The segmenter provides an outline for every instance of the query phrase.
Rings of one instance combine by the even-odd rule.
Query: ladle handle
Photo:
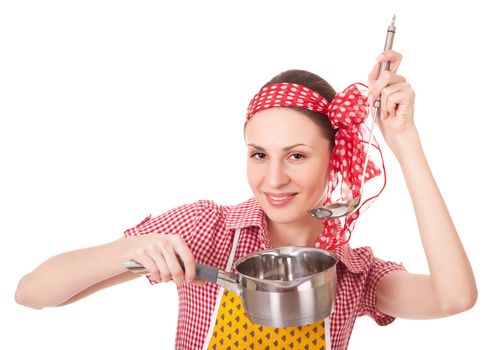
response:
[[[370,107],[371,111],[372,121],[368,143],[366,149],[366,155],[364,164],[363,168],[361,184],[360,189],[360,197],[362,196],[363,186],[365,182],[367,163],[368,165],[370,146],[372,142],[372,137],[377,115],[380,115],[381,99],[380,94]],[[384,48],[384,51],[392,49],[396,29],[395,24],[395,15],[394,15],[391,23],[388,27]],[[379,71],[379,77],[383,71],[389,70],[390,66],[390,61],[385,61],[381,63]]]
[[[218,275],[219,270],[217,268],[210,266],[197,263],[196,266],[196,277],[203,280],[208,281],[212,283],[217,283]],[[149,273],[142,264],[134,260],[123,260],[122,262],[125,267],[130,271],[137,274],[145,275]],[[178,257],[177,257],[180,265],[183,271],[185,271],[185,267],[183,261]]]
[[[395,23],[395,19],[396,17],[394,13],[391,24],[388,26],[384,47],[384,51],[391,50],[393,47],[394,38],[396,30]],[[390,63],[389,61],[386,61],[382,62],[379,68],[379,77],[382,73],[382,72],[386,71],[390,69]],[[377,109],[377,115],[380,115],[381,99],[379,95],[371,107],[373,107]]]

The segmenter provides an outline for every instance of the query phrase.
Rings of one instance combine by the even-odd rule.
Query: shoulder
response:
[[[356,273],[360,273],[364,272],[369,273],[377,270],[398,269],[404,269],[401,264],[390,261],[383,260],[375,256],[373,249],[367,246],[355,248],[352,248],[348,244],[336,248],[335,252],[338,256],[342,264],[351,272]]]
[[[252,198],[238,204],[232,205],[227,205],[219,204],[212,200],[208,200],[202,199],[192,203],[179,206],[171,210],[177,211],[181,210],[187,212],[193,211],[197,213],[208,212],[220,216],[226,216],[230,214],[247,212],[252,209],[256,209],[258,206],[257,202]]]
[[[348,270],[353,273],[359,273],[367,271],[370,269],[374,255],[372,249],[368,247],[351,248],[348,244],[335,248],[335,252],[339,258],[340,263]]]
[[[150,215],[135,226],[125,231],[125,236],[133,236],[142,234],[157,233],[185,233],[191,230],[197,225],[212,224],[219,221],[222,222],[226,221],[230,215],[234,215],[237,213],[244,213],[250,205],[251,199],[238,205],[222,205],[217,203],[212,200],[206,200],[202,199],[191,203],[188,203],[177,206],[159,215],[155,216]]]
[[[200,200],[195,203],[197,210],[202,213],[206,212],[211,216],[218,220],[224,221],[229,226],[255,224],[263,217],[264,213],[257,201],[253,197],[241,203],[233,205],[224,205],[218,204],[211,200]]]
[[[211,200],[199,200],[193,204],[189,205],[189,211],[195,211],[196,214],[202,214],[206,213],[211,216],[219,220],[231,220],[237,217],[242,217],[251,215],[252,212],[257,211],[259,206],[256,201],[252,198],[238,204],[232,205],[227,205],[219,204]]]

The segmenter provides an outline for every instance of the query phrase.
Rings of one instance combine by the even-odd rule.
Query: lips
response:
[[[268,201],[270,205],[278,207],[283,206],[287,204],[294,198],[297,193],[265,193],[267,200]]]

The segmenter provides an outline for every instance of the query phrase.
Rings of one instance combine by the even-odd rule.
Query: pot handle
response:
[[[220,270],[217,268],[212,266],[196,263],[196,277],[200,279],[214,283],[219,285],[234,292],[239,295],[238,280],[239,280],[238,275]],[[144,275],[148,274],[148,272],[143,265],[138,262],[134,260],[123,260],[122,262],[125,267],[130,271],[137,274]],[[178,257],[179,264],[184,272],[185,269],[184,264],[182,260]]]

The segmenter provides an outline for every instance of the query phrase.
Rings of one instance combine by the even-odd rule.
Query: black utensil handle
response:
[[[214,267],[197,263],[196,266],[196,275],[199,279],[211,282],[212,283],[217,283],[218,277],[218,269]]]
[[[218,269],[214,267],[197,263],[196,264],[196,277],[200,279],[214,283],[218,282],[217,281],[218,273]],[[185,271],[185,267],[183,262],[181,258],[177,256],[178,261],[183,271]]]

